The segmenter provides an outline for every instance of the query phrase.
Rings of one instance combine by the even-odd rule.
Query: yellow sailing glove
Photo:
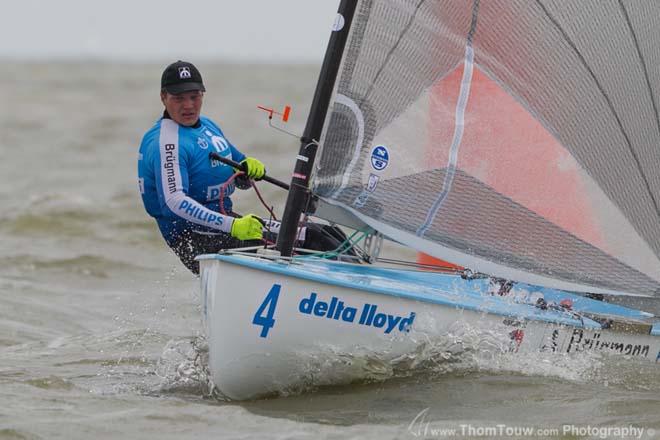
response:
[[[247,176],[252,179],[257,180],[262,179],[265,174],[265,167],[263,163],[257,159],[250,157],[248,157],[240,163],[245,166]]]
[[[264,224],[263,220],[253,214],[249,214],[242,217],[234,219],[230,233],[232,237],[242,240],[253,240],[262,239],[263,233],[262,229]]]

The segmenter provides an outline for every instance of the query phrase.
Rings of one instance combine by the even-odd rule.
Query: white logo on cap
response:
[[[179,67],[178,70],[180,79],[187,79],[191,78],[191,73],[189,67]]]

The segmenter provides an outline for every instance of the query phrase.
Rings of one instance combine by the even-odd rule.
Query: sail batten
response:
[[[580,285],[583,289],[660,296],[660,118],[658,114],[660,71],[649,66],[660,65],[660,3],[650,0],[535,0],[501,0],[462,2],[447,0],[361,0],[339,74],[335,100],[325,123],[314,191],[327,202],[350,213],[372,227],[386,229],[393,239],[459,264],[474,262],[479,266],[544,280],[549,286]]]

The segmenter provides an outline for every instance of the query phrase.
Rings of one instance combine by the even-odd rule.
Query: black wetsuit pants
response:
[[[199,274],[199,264],[195,259],[198,255],[218,253],[220,250],[263,245],[262,240],[241,241],[226,233],[207,234],[194,231],[186,231],[174,241],[171,247],[175,253],[186,267],[195,274]],[[305,240],[301,247],[312,250],[323,251],[331,251],[337,249],[348,237],[337,227],[312,223],[306,223],[307,228]],[[275,241],[276,237],[267,235],[268,240]],[[350,254],[355,255],[351,250]]]

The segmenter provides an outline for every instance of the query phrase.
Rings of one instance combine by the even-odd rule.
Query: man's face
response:
[[[161,94],[161,100],[172,120],[183,126],[191,126],[195,124],[199,118],[203,102],[203,92],[199,91],[192,91],[174,95],[164,91]]]

